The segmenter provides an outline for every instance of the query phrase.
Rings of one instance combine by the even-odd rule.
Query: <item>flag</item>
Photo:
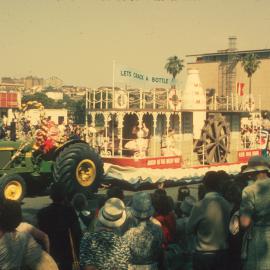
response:
[[[246,84],[239,82],[237,82],[236,89],[236,91],[239,96],[243,96],[244,94],[244,90],[243,92],[244,86]]]

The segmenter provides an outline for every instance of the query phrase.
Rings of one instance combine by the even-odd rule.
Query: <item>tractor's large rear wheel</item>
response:
[[[24,179],[19,175],[17,174],[13,174],[9,175],[5,175],[0,178],[0,198],[5,199],[7,199],[21,202],[23,199],[25,195],[26,191],[26,187]]]
[[[103,162],[100,156],[95,150],[85,143],[74,143],[66,147],[61,151],[56,159],[53,171],[53,174],[55,182],[61,182],[65,184],[67,191],[68,195],[71,196],[77,192],[96,192],[99,186],[104,173],[103,166]]]

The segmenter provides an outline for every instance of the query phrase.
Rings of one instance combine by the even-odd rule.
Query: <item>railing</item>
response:
[[[244,111],[251,112],[261,108],[261,96],[257,96],[255,100],[253,96],[245,95],[247,96],[240,96],[232,94],[231,96],[219,96],[215,95],[207,98],[207,110],[220,111]]]
[[[172,102],[171,90],[161,88],[157,89],[144,90],[142,89],[129,89],[125,90],[117,89],[113,91],[111,88],[103,88],[105,89],[88,90],[87,95],[86,106],[88,110],[109,110],[114,109],[119,110],[164,110],[181,111],[181,102],[186,102],[181,100],[180,91],[176,91],[177,100]],[[245,111],[249,112],[260,108],[261,101],[261,97],[257,95],[256,99],[248,95],[244,96],[240,96],[233,94],[230,96],[219,96],[215,95],[210,97],[206,97],[206,110],[215,111]]]

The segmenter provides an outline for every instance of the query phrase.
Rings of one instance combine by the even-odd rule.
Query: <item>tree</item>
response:
[[[259,67],[261,62],[257,57],[256,54],[250,54],[252,53],[245,55],[242,60],[242,67],[243,67],[245,72],[246,72],[249,79],[249,95],[251,96],[252,91],[251,90],[251,82],[253,74],[254,74]]]
[[[39,102],[46,108],[53,108],[55,101],[47,96],[47,95],[41,92],[38,92],[32,95],[24,95],[22,98],[22,103],[27,103],[29,101],[35,101]]]
[[[179,74],[181,72],[184,67],[183,63],[184,61],[176,56],[172,56],[167,59],[167,64],[166,62],[165,68],[168,73],[172,75],[174,85],[173,83],[172,87],[175,88],[175,79],[178,73]]]
[[[74,118],[75,123],[80,124],[84,124],[85,122],[86,109],[85,106],[85,96],[84,98],[80,100],[75,103]]]

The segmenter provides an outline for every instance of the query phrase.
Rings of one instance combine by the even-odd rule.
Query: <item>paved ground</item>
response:
[[[39,197],[29,198],[25,198],[22,205],[23,213],[24,220],[25,220],[35,225],[36,225],[36,217],[35,217],[38,210],[46,206],[52,202],[48,196],[41,196]],[[89,205],[90,209],[95,209],[98,205],[98,201],[103,198],[104,198],[106,191],[107,190],[100,190],[97,195],[96,193],[93,198],[94,199],[89,200]],[[177,195],[178,187],[173,187],[171,188],[167,188],[166,190],[168,195],[172,197],[175,201],[177,199]],[[192,185],[191,187],[190,185],[191,192],[194,197],[197,197],[197,185]],[[125,191],[124,193],[127,200],[135,193],[133,192]],[[149,190],[151,191],[146,191],[149,192],[153,192],[153,190]]]

